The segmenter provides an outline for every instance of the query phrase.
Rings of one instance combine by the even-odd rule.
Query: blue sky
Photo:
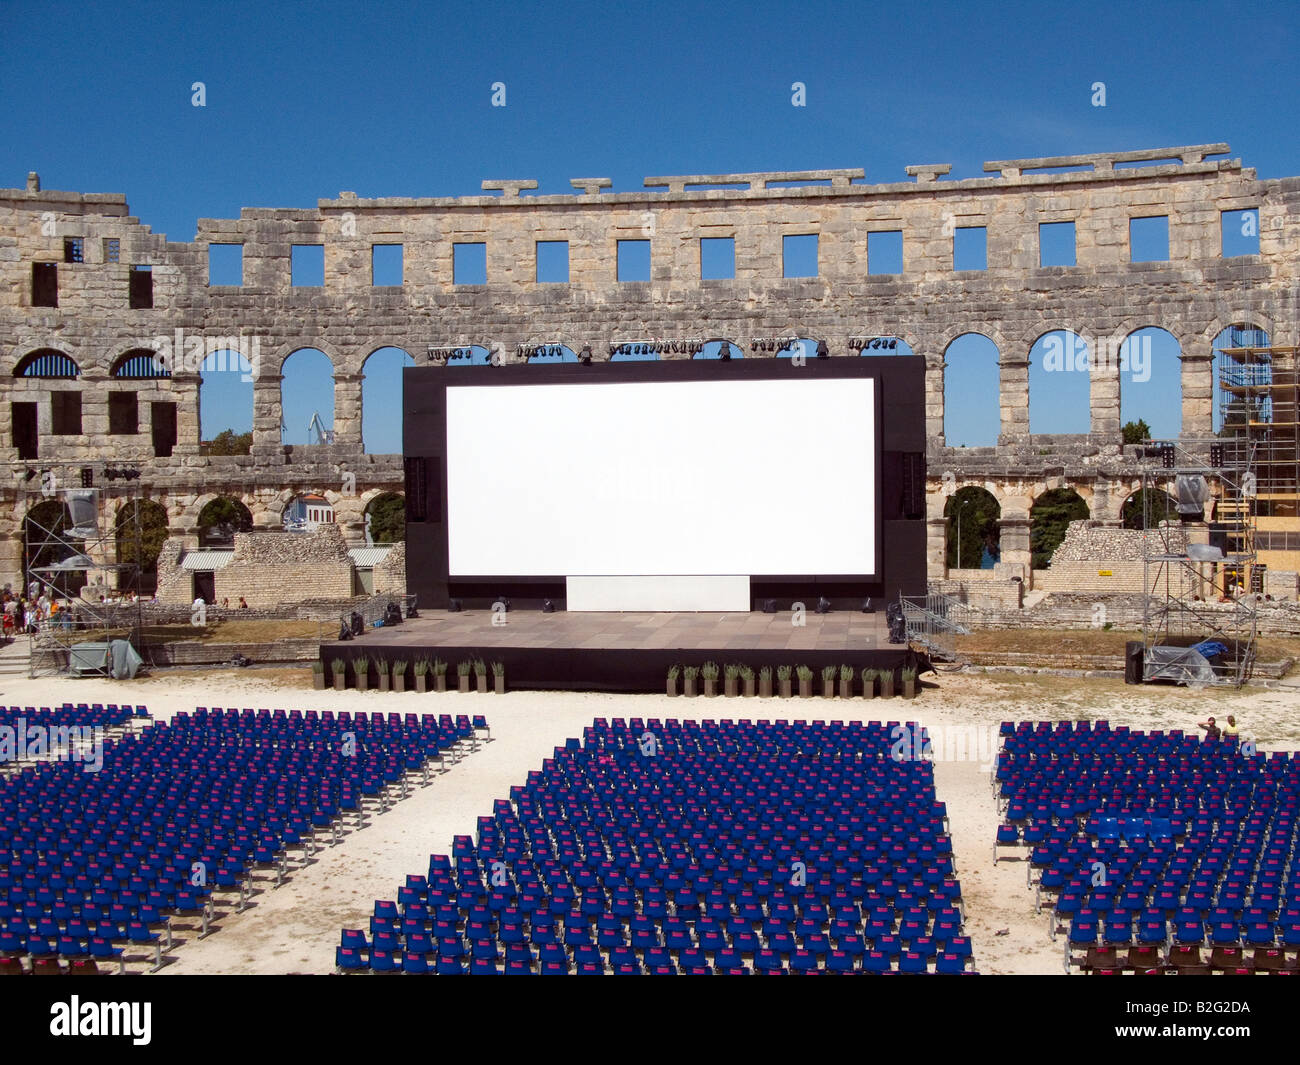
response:
[[[242,206],[305,207],[347,188],[363,196],[475,194],[484,177],[536,177],[542,192],[569,192],[571,176],[609,176],[616,190],[636,189],[649,174],[864,167],[869,181],[900,180],[909,163],[952,162],[952,178],[980,176],[983,160],[1222,141],[1264,177],[1300,174],[1297,95],[1288,76],[1298,47],[1296,4],[1101,3],[1049,6],[1031,3],[655,3],[624,9],[610,3],[326,3],[0,3],[0,185],[21,186],[27,171],[37,170],[46,188],[127,194],[133,214],[173,239],[194,239],[197,217],[234,217]],[[310,412],[333,406],[327,385],[306,385],[305,416],[286,414],[286,442],[302,442]],[[1149,382],[1126,405],[1153,424],[1159,408],[1178,405]],[[205,402],[204,435],[212,435],[209,415],[239,428],[240,411]],[[492,83],[505,82],[507,107],[491,107]],[[805,84],[807,107],[790,106],[795,81]],[[206,107],[190,105],[195,81],[205,84]],[[1091,105],[1096,81],[1106,84],[1106,107]],[[978,409],[961,435],[978,436]]]

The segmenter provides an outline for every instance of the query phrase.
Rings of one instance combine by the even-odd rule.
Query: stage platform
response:
[[[903,644],[889,644],[885,614],[835,611],[823,615],[807,612],[801,625],[792,624],[792,613],[636,613],[511,611],[503,615],[505,624],[493,624],[493,614],[487,610],[429,612],[391,627],[372,628],[356,639],[322,644],[320,654],[328,672],[330,659],[366,656],[392,660],[441,659],[448,662],[449,686],[455,687],[456,663],[477,658],[504,663],[508,689],[663,692],[670,665],[737,664],[754,668],[807,665],[815,671],[820,692],[820,669],[827,665],[896,670],[925,664],[923,658]],[[353,670],[348,668],[348,687],[353,686]]]

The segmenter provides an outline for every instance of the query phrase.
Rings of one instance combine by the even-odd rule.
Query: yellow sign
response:
[[[1113,575],[1112,571],[1108,570],[1098,570],[1098,576],[1108,577]]]

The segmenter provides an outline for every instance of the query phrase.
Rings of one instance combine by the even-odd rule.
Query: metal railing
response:
[[[923,596],[899,596],[907,641],[923,645],[933,657],[951,660],[956,658],[955,637],[971,633],[971,611],[968,605],[954,597],[943,593],[929,593]]]

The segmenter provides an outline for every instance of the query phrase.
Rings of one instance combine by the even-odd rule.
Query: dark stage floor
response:
[[[321,645],[321,661],[365,655],[387,659],[443,658],[454,676],[456,662],[474,658],[503,662],[511,688],[586,690],[663,691],[666,669],[672,664],[735,663],[755,668],[806,665],[818,671],[825,665],[899,669],[916,661],[906,645],[889,644],[885,615],[842,611],[819,615],[807,612],[801,625],[792,624],[792,613],[622,613],[513,611],[505,615],[505,623],[494,625],[491,611],[479,610],[454,613],[432,612],[390,628],[371,629],[358,639]]]

